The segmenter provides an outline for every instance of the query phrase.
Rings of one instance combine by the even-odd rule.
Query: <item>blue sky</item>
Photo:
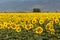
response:
[[[32,11],[32,9],[37,7],[41,9],[41,11],[60,11],[60,0],[0,0],[0,11]]]

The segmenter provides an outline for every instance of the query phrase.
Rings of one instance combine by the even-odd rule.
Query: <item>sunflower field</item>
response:
[[[58,13],[51,12],[47,13],[46,12],[44,13],[32,13],[34,12],[28,13],[29,12],[25,13],[0,13],[0,40],[60,40],[60,14]]]

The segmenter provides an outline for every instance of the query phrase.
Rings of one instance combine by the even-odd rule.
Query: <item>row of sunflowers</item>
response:
[[[55,13],[53,13],[51,14],[51,13],[44,13],[42,14],[42,13],[19,13],[17,14],[17,13],[11,13],[11,14],[7,13],[5,14],[5,13],[0,14],[0,29],[1,31],[0,32],[1,32],[2,30],[6,30],[8,32],[8,30],[10,30],[10,32],[9,32],[10,34],[15,33],[12,35],[17,34],[18,35],[21,35],[17,37],[20,37],[21,36],[22,38],[14,38],[14,39],[12,39],[13,40],[15,39],[15,40],[42,40],[42,38],[47,38],[48,39],[50,38],[50,40],[57,40],[57,39],[60,39],[60,30],[59,29],[60,29],[60,14],[59,13],[55,14]],[[7,35],[5,35],[7,38],[9,40],[8,37],[10,38],[10,36],[8,36],[8,34]],[[30,38],[27,38],[27,37],[30,37],[31,36],[32,38],[30,39]],[[1,34],[5,34],[2,32]],[[22,35],[24,36],[22,37]],[[28,36],[26,36],[27,34]],[[26,36],[26,39],[25,36]],[[12,31],[12,30],[14,30]],[[11,32],[12,31],[12,33]],[[15,31],[13,32],[13,31]],[[51,37],[53,37],[51,38]],[[2,40],[3,38],[1,40]],[[1,35],[2,36],[2,35]],[[16,36],[16,35],[15,35]],[[7,37],[8,36],[8,37]],[[34,36],[34,37],[33,36]],[[1,37],[0,37],[1,38]],[[10,39],[11,40],[11,39]]]

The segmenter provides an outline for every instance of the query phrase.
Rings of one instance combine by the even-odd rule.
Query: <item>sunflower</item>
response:
[[[11,27],[12,29],[16,29],[17,27],[17,25],[13,23],[12,22]]]
[[[4,27],[1,23],[0,25],[0,29],[4,29]]]
[[[56,33],[52,32],[49,34],[53,35]]]
[[[9,23],[5,22],[3,24],[5,29],[6,28],[8,27],[6,25]]]
[[[37,22],[37,20],[36,19],[32,19],[32,24],[38,23]]]
[[[43,28],[41,27],[37,27],[35,30],[36,35],[37,34],[41,34],[43,32]]]
[[[16,31],[17,32],[21,32],[21,28],[16,28],[15,32]]]
[[[59,19],[55,19],[54,21],[57,25],[59,23]]]
[[[51,34],[55,34],[55,30],[54,29],[50,29]]]
[[[60,21],[58,25],[60,26]]]
[[[27,18],[25,19],[27,23],[30,23],[31,19],[29,18]]]
[[[45,28],[47,30],[49,30],[53,28],[53,25],[49,23],[48,23]]]
[[[54,24],[54,21],[49,21],[49,23]]]
[[[45,21],[43,19],[38,21],[40,22],[38,23],[43,24]]]
[[[55,30],[54,29],[50,29],[51,32],[55,32]]]
[[[9,23],[5,26],[9,29],[10,29],[11,24]]]
[[[4,22],[4,27],[8,29],[10,29],[11,24],[6,22]]]
[[[32,24],[28,24],[25,28],[27,30],[29,30],[34,27],[33,26]]]
[[[26,23],[22,23],[21,26],[24,28],[27,26]]]

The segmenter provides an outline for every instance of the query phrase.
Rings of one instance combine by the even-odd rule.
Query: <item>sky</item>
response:
[[[0,0],[0,11],[30,11],[30,13],[33,9],[34,8],[40,8],[41,11],[60,11],[60,0]]]

